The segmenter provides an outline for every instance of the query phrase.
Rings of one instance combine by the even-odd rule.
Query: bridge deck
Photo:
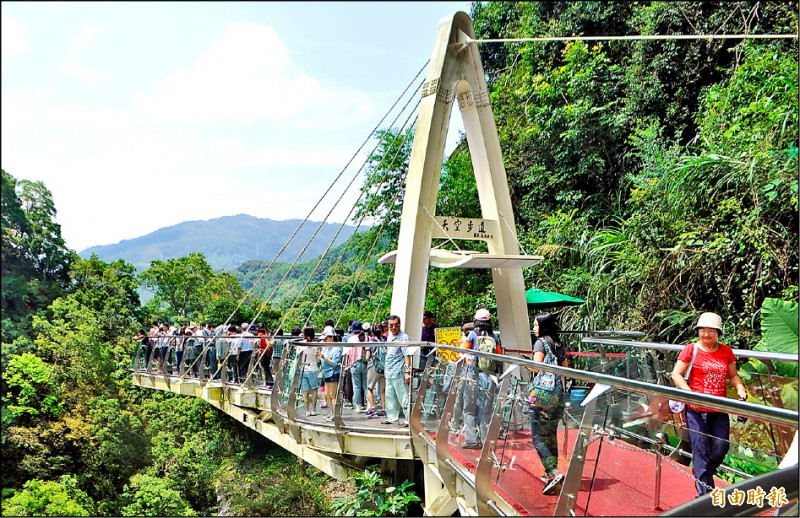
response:
[[[642,516],[655,515],[684,503],[696,490],[689,469],[669,462],[662,463],[662,487],[669,489],[661,493],[660,505],[656,507],[653,494],[655,466],[643,466],[642,462],[646,459],[652,462],[654,458],[650,452],[625,442],[605,440],[594,443],[588,448],[577,501],[574,509],[576,514],[588,516]],[[498,441],[497,449],[508,462],[503,470],[492,469],[492,488],[521,515],[553,515],[559,495],[547,496],[542,494],[544,483],[540,478],[543,468],[532,443],[529,428],[522,427],[518,430],[510,430]],[[382,424],[386,417],[371,417],[346,407],[341,409],[341,417],[348,429],[374,439],[376,443],[389,434],[405,445],[393,450],[402,453],[395,458],[408,458],[408,451],[411,447],[410,430],[393,424]],[[178,376],[167,376],[171,391],[203,397],[211,387],[229,391],[232,400],[245,401],[250,394],[255,412],[271,411],[268,403],[272,391],[261,387],[249,389],[233,383],[212,382],[204,389],[200,380],[189,378],[181,380]],[[307,431],[312,429],[335,436],[335,423],[325,420],[326,409],[321,409],[316,416],[307,416],[302,404],[298,403],[296,422]],[[579,430],[574,428],[566,430],[567,436],[565,441],[563,424],[558,431],[559,445],[567,445],[566,451],[561,448],[558,462],[560,471],[566,474]],[[448,451],[469,471],[474,473],[482,451],[462,448],[459,443],[450,442]],[[165,377],[138,373],[139,384],[153,388]],[[385,448],[376,448],[373,452],[376,457],[394,456]],[[718,480],[717,487],[727,487],[726,481]],[[435,439],[436,430],[426,430]],[[625,502],[624,508],[620,508],[620,502]],[[317,448],[325,449],[324,443]]]

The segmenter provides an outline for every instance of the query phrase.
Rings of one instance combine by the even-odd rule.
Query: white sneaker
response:
[[[333,414],[328,414],[323,418],[327,421],[333,421],[334,419],[334,418]]]

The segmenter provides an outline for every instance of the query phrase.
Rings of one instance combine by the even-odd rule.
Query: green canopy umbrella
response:
[[[533,287],[526,291],[526,301],[529,308],[537,309],[559,307],[578,305],[585,303],[584,300],[559,293],[550,291],[543,290]]]
[[[543,290],[533,287],[526,291],[526,301],[529,309],[539,309],[561,307],[584,304],[584,300],[559,293],[550,291]],[[496,309],[496,305],[490,309]]]
[[[559,293],[550,291],[543,290],[533,287],[526,291],[526,301],[529,309],[537,309],[561,307],[584,304],[584,300]],[[496,310],[496,305],[490,308]]]

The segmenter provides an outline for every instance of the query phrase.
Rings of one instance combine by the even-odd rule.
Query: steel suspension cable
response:
[[[287,240],[279,252],[262,272],[237,306],[227,321],[226,319],[226,324],[241,305],[260,283],[263,278],[282,254],[320,204],[326,197],[333,187],[338,181],[359,153],[369,141],[403,97],[408,91],[428,64],[429,59],[421,68],[375,126],[346,164],[331,183],[294,232]]]
[[[679,34],[677,35],[642,35],[620,36],[581,36],[559,37],[499,38],[475,39],[467,38],[466,43],[510,43],[533,42],[558,42],[581,41],[622,41],[641,40],[645,41],[652,40],[697,40],[728,39],[798,39],[798,34],[699,34],[685,35]]]
[[[422,68],[396,100],[390,109],[372,131],[367,139],[359,148],[354,156],[349,160],[347,165],[342,170],[317,203],[306,218],[301,224],[292,236],[290,240],[294,237],[303,225],[307,222],[310,215],[319,205],[319,204],[327,195],[335,184],[341,177],[344,172],[371,137],[375,134],[380,125],[384,122],[386,118],[397,105],[402,98],[406,94],[413,83],[419,76],[422,70]],[[319,225],[317,230],[306,244],[302,252],[297,257],[278,284],[271,295],[267,298],[266,302],[269,302],[275,294],[282,283],[286,278],[305,251],[330,215],[332,211],[332,209],[325,218]],[[411,96],[399,113],[392,122],[393,125],[408,105],[413,96]],[[382,136],[379,142],[370,154],[372,153],[383,140],[385,136]],[[354,176],[357,176],[363,168],[363,163]],[[257,284],[266,273],[266,269],[256,282]],[[280,252],[273,260],[270,266],[275,262],[280,255]],[[421,87],[422,83],[420,83],[415,90],[415,94]],[[348,190],[353,180],[351,180],[350,184],[345,188],[344,193]],[[284,247],[288,246],[288,242]]]
[[[323,261],[333,246],[336,239],[346,225],[346,222],[350,217],[357,206],[360,199],[365,195],[366,191],[365,189],[362,189],[360,194],[358,198],[351,208],[341,225],[326,249],[320,257],[312,271],[308,276],[304,284],[299,291],[292,304],[287,310],[284,314],[283,318],[276,330],[282,327],[286,320],[288,313],[294,308],[307,287],[311,282],[315,274],[322,264]],[[306,245],[306,246],[292,265],[289,270],[293,267],[299,259],[299,258],[320,230],[325,221],[326,221],[338,204],[338,203],[332,206],[325,218],[320,224],[317,229],[317,230]],[[345,189],[345,193],[349,189],[357,178],[360,173],[366,165],[366,160],[363,166],[360,168],[352,178],[348,185]],[[404,123],[403,128],[408,124],[408,122],[415,112],[422,100],[420,99],[410,113]],[[251,368],[248,373],[243,383],[248,383],[255,369]],[[259,362],[266,350],[266,347],[257,357],[257,362]],[[380,144],[385,136],[385,133],[379,142],[372,151],[374,152]],[[407,107],[413,97],[409,99],[409,100],[403,108],[403,111]],[[357,228],[360,227],[362,220],[363,222],[364,217],[362,217],[358,224]],[[306,320],[305,324],[307,325],[310,319],[310,315]],[[422,83],[418,86],[421,90]],[[274,292],[277,291],[278,286],[277,285]],[[408,138],[408,132],[405,137]],[[397,118],[392,122],[396,122]],[[397,153],[394,158],[396,159]],[[354,283],[357,284],[358,280]],[[393,162],[391,165],[394,166]],[[370,157],[372,154],[370,152]],[[384,161],[382,159],[381,163]],[[284,280],[286,277],[284,275]],[[330,280],[328,278],[328,283]],[[398,116],[399,119],[399,113]],[[398,152],[399,155],[399,149]]]
[[[350,216],[357,205],[358,202],[364,194],[363,190],[359,197],[351,209],[333,240],[320,258],[314,270],[309,276],[297,297],[293,303],[284,315],[281,325],[282,326],[286,319],[286,314],[288,314],[288,311],[292,309],[297,302],[310,281],[313,277],[313,275],[316,271],[324,258],[332,247],[332,246],[339,234],[343,228],[347,220]],[[273,291],[272,296],[271,294],[270,299],[274,296],[277,290],[288,275],[295,263],[296,265],[297,259],[295,261],[287,272],[278,284]],[[345,190],[345,192],[347,191],[363,169],[365,167],[367,158],[364,163],[359,169],[353,177]],[[379,141],[372,150],[368,157],[372,155],[377,149],[381,144],[386,137],[385,132],[381,137]],[[402,110],[392,122],[393,125],[402,113]],[[336,206],[336,205],[333,206],[324,220],[327,220],[327,218]],[[403,108],[405,110],[413,97],[409,99],[409,100]],[[419,104],[418,100],[417,104],[412,112],[412,116],[416,108]],[[422,86],[421,82],[417,90],[419,90]],[[354,239],[352,234],[350,240]],[[321,227],[321,224],[317,231],[318,232]],[[359,228],[361,223],[359,221]],[[309,245],[307,243],[306,247]]]
[[[228,324],[242,305],[259,285],[264,277],[271,269],[293,240],[328,193],[338,181],[355,158],[381,126],[400,101],[406,94],[411,87],[426,68],[430,60],[427,60],[418,71],[365,139],[323,194],[309,212],[305,218],[298,226],[266,268],[265,267],[252,286],[245,294],[225,321],[208,341],[209,346],[214,344],[223,329],[227,329]],[[224,361],[218,368],[215,374],[219,372],[224,364]],[[257,317],[261,314],[261,308],[256,316]],[[298,258],[302,256],[303,252],[298,254]],[[230,355],[229,351],[226,361]],[[303,251],[307,248],[307,244]]]
[[[357,207],[358,203],[365,194],[367,192],[364,188],[359,196],[359,197],[353,205],[350,210],[346,219],[348,219],[355,209]],[[407,125],[409,120],[413,116],[421,101],[419,100],[407,118],[402,127],[403,129]],[[302,292],[310,282],[312,277],[310,275],[305,284],[301,290],[301,292],[295,300],[292,306],[292,309],[302,294]],[[325,286],[320,294],[320,296],[317,301],[321,300],[321,297],[324,292],[324,288],[327,288],[330,282],[330,279],[327,279]],[[358,223],[357,228],[359,228],[363,222],[366,216],[362,216]],[[321,263],[322,258],[318,261],[317,266],[314,271],[318,268]],[[310,321],[311,315],[306,319],[306,325]],[[383,161],[385,160],[385,156],[384,156],[378,166],[382,165]],[[316,307],[316,302],[314,307],[311,314],[313,314],[313,311]],[[396,141],[396,137],[395,139],[390,145]],[[390,167],[394,165],[393,162]],[[344,251],[341,257],[343,257]],[[406,133],[406,138],[408,135]],[[376,147],[375,149],[377,149],[377,145]],[[396,153],[395,159],[397,155]],[[337,322],[338,325],[338,319]],[[399,149],[398,152],[399,154]],[[365,164],[366,166],[366,161]],[[312,274],[313,276],[313,271]]]
[[[363,189],[358,199],[351,208],[347,216],[326,249],[320,257],[312,271],[301,288],[292,304],[284,314],[283,318],[275,330],[275,334],[284,324],[289,312],[294,308],[297,303],[316,272],[319,268],[341,232],[344,228],[347,221],[357,205],[359,200],[364,196],[365,192]],[[267,302],[273,297],[283,282],[299,260],[310,244],[317,235],[338,204],[332,206],[327,214],[305,246],[279,282],[275,287]],[[380,145],[385,138],[385,132],[379,141],[365,160],[364,164],[357,170],[344,190],[343,194],[348,191],[365,166],[368,159]],[[392,122],[394,124],[414,97],[410,97],[409,99]],[[255,369],[251,367],[243,383],[248,383]],[[407,118],[405,125],[414,113],[422,100],[418,100],[414,108]],[[260,361],[266,351],[266,347],[256,356],[256,363]],[[259,308],[256,318],[261,314],[262,308]],[[417,90],[421,89],[423,83],[419,83]],[[361,224],[359,221],[359,228]]]
[[[374,239],[371,247],[368,252],[366,257],[360,266],[359,273],[348,297],[337,320],[337,322],[341,319],[355,291],[355,290],[363,275],[364,267],[372,252],[380,236],[380,233],[387,222],[389,214],[387,210],[387,216],[383,221],[379,230]],[[405,145],[410,134],[410,131],[404,135],[403,141],[398,147],[396,152],[389,167],[389,171],[394,166],[400,152]],[[399,195],[399,191],[397,191],[392,199],[392,206],[396,205]],[[404,182],[407,175],[407,173],[401,173],[400,178],[400,182]],[[385,179],[388,175],[388,169],[384,174]]]
[[[400,145],[391,163],[385,171],[377,185],[379,191],[383,187],[386,182],[389,172],[394,165],[395,161],[400,151],[405,144],[409,134],[406,134],[404,140]],[[306,325],[310,321],[318,305],[330,284],[331,279],[327,278],[325,283],[310,313],[306,319]],[[389,143],[390,148],[398,141],[398,135],[403,133],[411,117],[416,111],[420,103],[419,100],[401,127],[399,132],[391,143]],[[344,250],[343,250],[334,266],[339,265],[355,238],[355,231],[350,237]],[[376,236],[367,254],[368,259],[377,241],[386,222],[386,217],[376,233]],[[376,167],[376,169],[380,169],[386,159],[386,155],[384,155]],[[356,231],[360,228],[366,216],[362,216],[357,223]],[[342,311],[334,324],[338,325],[343,313]],[[365,212],[373,206],[369,204]],[[362,199],[360,195],[359,200]],[[353,208],[358,204],[356,203]],[[358,281],[357,279],[356,286]],[[347,303],[346,301],[345,308]]]

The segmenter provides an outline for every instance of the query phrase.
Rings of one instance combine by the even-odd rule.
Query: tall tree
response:
[[[151,261],[150,268],[140,274],[140,278],[145,288],[153,292],[157,298],[170,306],[176,316],[180,318],[186,318],[203,308],[205,304],[203,287],[215,277],[213,270],[205,260],[204,253],[191,253],[187,256],[165,261],[157,260]]]
[[[23,180],[19,181],[2,169],[2,255],[0,268],[2,272],[2,343],[10,344],[20,336],[33,337],[30,322],[31,315],[47,307],[49,303],[65,292],[69,284],[69,267],[76,257],[75,253],[67,248],[61,234],[61,227],[55,222],[56,212],[50,191],[42,183]]]

